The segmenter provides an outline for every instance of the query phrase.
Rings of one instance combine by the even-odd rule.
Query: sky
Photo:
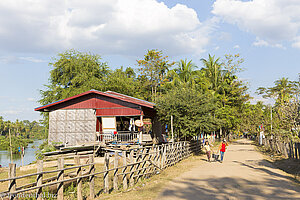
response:
[[[239,54],[245,60],[242,66],[244,70],[238,76],[248,84],[250,94],[254,97],[253,101],[262,100],[268,102],[255,94],[257,87],[272,87],[277,79],[286,77],[292,80],[297,80],[300,69],[298,60],[300,51],[300,0],[294,0],[167,0],[25,0],[0,0],[0,7],[0,115],[6,120],[41,120],[40,114],[33,109],[41,105],[37,102],[40,98],[40,90],[45,89],[44,85],[48,84],[49,73],[51,69],[49,65],[58,54],[70,49],[97,54],[113,69],[123,66],[137,68],[136,59],[142,59],[148,49],[159,49],[173,61],[184,59],[192,60],[199,68],[203,67],[200,58],[208,58],[208,54],[223,58],[225,54]]]

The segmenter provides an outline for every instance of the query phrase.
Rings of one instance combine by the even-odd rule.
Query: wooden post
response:
[[[182,158],[182,142],[180,142],[179,145],[180,145],[179,150],[179,159],[181,162]]]
[[[118,157],[119,159],[118,153],[119,152],[115,151],[114,156],[114,169],[115,167],[113,181],[113,186],[114,190],[116,190],[117,192],[118,188],[118,176],[117,172],[118,174],[118,168],[117,170],[118,166]]]
[[[63,181],[64,177],[63,178],[64,174],[64,159],[62,158],[58,158],[57,165],[58,165],[58,169],[62,171],[59,171],[57,177],[57,181]],[[64,188],[63,183],[58,183],[57,192],[57,199],[59,200],[63,200],[64,196],[63,198],[63,190]]]
[[[94,199],[95,195],[94,188],[95,190],[95,186],[94,175],[90,175],[92,176],[89,176],[89,182],[90,194],[90,198],[93,199]],[[94,159],[94,155],[89,155],[89,164],[93,164],[89,166],[89,174],[94,174],[95,172]]]
[[[172,138],[172,142],[174,142],[174,138],[173,127],[173,115],[171,115],[171,132]]]
[[[134,171],[133,173],[134,169],[134,165],[131,165],[130,170],[130,177],[129,182],[131,188],[134,184]],[[130,153],[130,164],[133,164],[134,162],[133,154],[133,150],[131,150]]]
[[[12,180],[10,180],[9,183],[8,187],[9,195],[9,199],[13,200],[16,195],[17,194],[12,193],[16,191],[16,180],[14,179]],[[16,177],[16,164],[10,163],[9,164],[9,169],[8,176],[9,178],[13,178]]]
[[[164,167],[164,159],[163,161],[164,155],[164,149],[166,148],[164,144],[162,144],[161,147],[161,149],[158,149],[157,153],[159,158],[160,158],[160,168],[163,169]]]
[[[123,189],[126,190],[127,190],[128,187],[127,182],[127,175],[125,174],[126,172],[127,166],[126,168],[127,164],[126,151],[123,151],[122,153],[123,161],[123,165],[124,167],[122,172],[123,174]]]
[[[300,143],[297,143],[298,151],[298,159],[300,159]]]
[[[297,143],[294,143],[295,155],[295,159],[298,159],[299,154],[298,156],[297,146]]]
[[[146,165],[147,162],[145,161],[147,156],[147,150],[148,149],[144,148],[141,150],[140,161],[144,161],[141,163],[140,170],[138,171],[139,175],[137,178],[137,182],[141,176],[143,178],[145,174],[145,169],[144,169]]]
[[[10,159],[11,163],[13,163],[13,159],[12,150],[11,135],[10,128],[9,129],[9,134],[10,148]]]
[[[43,160],[37,160],[37,173],[39,173],[43,171]],[[44,174],[38,174],[37,177],[37,182],[36,180],[37,186],[41,186],[42,185],[43,175]],[[37,189],[37,200],[42,200],[42,187],[41,187]]]
[[[136,175],[136,181],[135,182],[137,183],[139,179],[140,174],[140,170],[141,164],[139,163],[136,165],[135,171],[136,169],[136,173],[137,177]],[[141,155],[142,149],[138,149],[137,152],[135,162],[139,162],[141,161]]]
[[[82,200],[83,199],[82,194],[82,178],[78,178],[77,181],[77,198],[78,200]],[[80,164],[80,158],[79,156],[75,156],[74,160],[75,164],[75,165],[79,166]],[[78,168],[77,169],[77,177],[83,176],[82,175],[82,168],[80,167]]]
[[[109,171],[108,173],[109,167],[109,154],[107,153],[105,153],[104,160],[104,172],[105,170],[104,177],[104,193],[109,193]]]

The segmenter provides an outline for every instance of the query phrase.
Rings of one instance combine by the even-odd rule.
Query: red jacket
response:
[[[228,146],[228,144],[227,143],[223,143],[223,141],[220,145],[220,147],[219,147],[221,152],[225,152],[226,150],[226,146]]]

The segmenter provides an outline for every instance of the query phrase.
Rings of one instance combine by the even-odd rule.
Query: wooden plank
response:
[[[90,198],[93,199],[94,199],[95,195],[95,190],[94,192],[95,186],[95,177],[96,176],[92,175],[90,176],[89,177],[89,182],[90,194]],[[95,172],[95,165],[93,164],[94,162],[94,157],[93,155],[89,155],[89,164],[92,164],[89,167],[89,174],[94,174]]]
[[[133,187],[134,183],[134,171],[133,173],[134,169],[134,165],[131,165],[130,170],[130,177],[129,181],[130,187]],[[130,163],[133,164],[134,162],[133,153],[134,153],[132,149],[130,152]]]
[[[10,194],[10,198],[11,200],[14,199],[15,194],[13,194],[16,190],[16,180],[14,179],[9,181],[8,190]],[[9,169],[8,176],[9,178],[13,178],[16,177],[16,164],[10,163],[9,164]]]
[[[58,164],[57,162],[58,167],[59,168],[57,169],[62,171],[59,171],[57,177],[57,181],[63,181],[64,177],[64,159],[62,158],[60,158],[57,160]],[[63,200],[64,196],[63,195],[63,188],[64,190],[63,182],[62,182],[58,184],[57,189],[57,199],[59,200]]]
[[[109,172],[106,170],[109,170],[109,154],[107,153],[105,153],[104,160],[104,169],[105,173],[104,174],[104,193],[109,193]]]
[[[42,172],[43,170],[43,160],[37,160],[37,173]],[[41,186],[43,181],[43,174],[39,174],[38,176],[37,174],[37,179],[36,184],[37,186]],[[38,189],[37,190],[37,200],[42,200],[42,187]]]
[[[122,172],[123,174],[123,189],[126,190],[128,189],[127,180],[127,175],[125,174],[127,167],[126,168],[127,164],[126,151],[122,151],[123,165],[124,167]]]
[[[78,178],[77,181],[77,198],[78,200],[82,200],[83,199],[82,192],[82,178]],[[79,156],[75,156],[74,160],[75,164],[76,165],[80,166],[80,157]],[[83,176],[82,175],[82,168],[80,167],[77,170],[77,174],[76,172],[77,177]]]
[[[113,186],[114,190],[116,190],[117,192],[118,188],[118,173],[117,175],[118,171],[118,162],[119,156],[117,151],[115,151],[114,156],[114,169],[115,167],[113,178]]]

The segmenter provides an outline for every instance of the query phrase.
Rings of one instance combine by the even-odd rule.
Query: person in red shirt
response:
[[[226,152],[226,147],[228,146],[228,142],[227,144],[226,139],[223,139],[223,140],[219,147],[220,154],[221,156],[220,160],[221,164],[223,161],[225,150]]]

